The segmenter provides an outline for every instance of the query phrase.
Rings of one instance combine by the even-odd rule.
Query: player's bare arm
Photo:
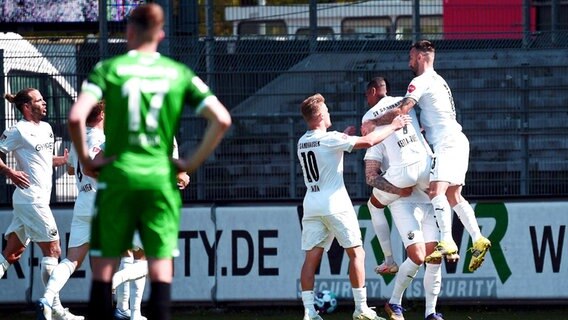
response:
[[[411,123],[411,117],[407,115],[401,115],[394,118],[390,124],[383,127],[378,131],[374,131],[364,136],[359,138],[356,142],[353,148],[356,149],[368,148],[381,142],[391,134],[395,131]]]
[[[7,166],[1,158],[0,159],[0,172],[10,179],[14,185],[15,185],[19,188],[24,189],[29,187],[30,185],[29,176],[25,172],[21,171],[14,170]]]
[[[409,196],[412,192],[412,187],[406,188],[399,188],[393,185],[380,175],[380,171],[381,163],[375,160],[365,160],[365,170],[366,182],[368,185],[383,191],[405,197]]]
[[[411,98],[403,98],[400,103],[400,107],[392,109],[381,116],[377,118],[366,121],[363,125],[366,126],[367,130],[372,130],[376,126],[380,126],[388,124],[392,122],[395,117],[401,114],[408,114],[409,110],[416,105],[416,101]]]
[[[399,110],[404,114],[408,114],[408,113],[417,103],[414,99],[410,98],[406,97],[408,98],[404,98],[401,102],[400,108]]]
[[[69,153],[67,148],[64,149],[64,154],[61,156],[54,156],[53,159],[53,167],[57,167],[59,166],[66,165],[68,161],[69,155],[68,155]]]

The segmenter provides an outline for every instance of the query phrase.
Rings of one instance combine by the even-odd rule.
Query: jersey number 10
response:
[[[319,171],[315,154],[312,150],[307,152],[301,152],[302,162],[303,162],[303,166],[307,179],[310,183],[319,181]]]

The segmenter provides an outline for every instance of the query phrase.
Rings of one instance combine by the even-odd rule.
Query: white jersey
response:
[[[428,69],[420,76],[414,78],[409,85],[405,97],[415,100],[421,109],[420,121],[425,130],[426,137],[429,143],[433,145],[436,152],[436,145],[447,136],[458,134],[462,129],[461,125],[457,122],[454,101],[451,91],[445,80],[432,69]]]
[[[412,118],[412,126],[407,126],[406,131],[402,129],[396,131],[381,142],[384,147],[391,166],[407,166],[422,161],[427,158],[428,153],[425,147],[425,142],[422,136],[415,111],[412,108],[409,113]],[[389,111],[400,106],[403,97],[393,97],[385,96],[362,117],[362,122],[373,119],[379,118]],[[365,159],[367,159],[367,154],[377,152],[372,150],[374,147],[367,149]],[[380,130],[381,127],[378,127],[374,130]]]
[[[97,182],[95,178],[85,175],[82,171],[81,163],[79,163],[75,147],[72,145],[68,161],[75,169],[75,173],[76,185],[79,192],[74,205],[74,215],[82,215],[91,216],[93,212],[93,207],[96,194],[96,186]],[[93,158],[101,151],[101,147],[105,140],[104,130],[92,127],[87,127],[86,131],[88,152],[90,157]]]
[[[303,202],[304,212],[304,216],[315,216],[326,215],[353,210],[353,206],[344,184],[343,175],[343,160],[344,152],[351,152],[356,142],[359,137],[351,136],[335,131],[328,132],[320,130],[309,130],[299,139],[297,147],[297,153],[303,172],[304,180],[307,190]]]
[[[13,195],[13,203],[18,204],[45,204],[49,205],[51,195],[53,167],[54,145],[54,138],[52,127],[46,122],[42,121],[38,124],[22,119],[16,123],[16,125],[6,130],[0,138],[0,151],[6,154],[13,151],[16,161],[16,170],[25,172],[29,177],[30,183],[30,187],[24,189],[16,188]]]

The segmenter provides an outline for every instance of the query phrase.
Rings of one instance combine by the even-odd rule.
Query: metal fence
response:
[[[436,70],[448,80],[454,94],[459,120],[471,142],[470,168],[464,193],[471,198],[558,197],[568,194],[568,76],[568,27],[564,17],[566,1],[510,1],[473,6],[464,1],[461,7],[447,7],[440,1],[421,1],[420,19],[412,16],[414,1],[370,1],[288,6],[250,6],[240,19],[230,9],[211,0],[201,6],[191,1],[166,1],[168,37],[161,47],[161,51],[187,64],[197,72],[231,110],[234,124],[225,140],[201,169],[193,175],[190,188],[184,191],[184,201],[285,201],[302,199],[305,189],[295,152],[296,141],[306,129],[298,109],[303,98],[316,92],[325,96],[332,115],[333,129],[342,131],[347,125],[357,125],[365,111],[364,88],[368,80],[377,75],[386,76],[391,81],[393,95],[403,95],[412,76],[407,66],[408,49],[412,39],[424,35],[434,39],[437,47]],[[48,100],[48,120],[54,128],[59,152],[70,145],[65,118],[82,80],[100,58],[124,52],[126,48],[120,33],[125,24],[110,22],[104,27],[107,37],[87,36],[73,37],[69,36],[31,37],[29,32],[24,39],[11,38],[0,41],[4,59],[4,90],[16,91],[25,86],[37,86]],[[345,182],[353,199],[364,199],[370,194],[364,176],[363,151],[345,156]],[[181,154],[190,152],[197,143],[205,127],[203,120],[188,113],[183,116],[179,137]],[[72,179],[59,168],[54,177],[53,203],[73,202],[75,193]],[[0,181],[0,203],[10,204],[13,187],[8,179]],[[355,15],[362,6],[366,12],[390,10],[388,16],[390,22]],[[19,116],[6,105],[0,105],[3,130]],[[501,25],[489,25],[475,17],[481,13],[490,21],[500,21]],[[456,19],[468,12],[469,19]],[[304,18],[293,20],[296,14]]]

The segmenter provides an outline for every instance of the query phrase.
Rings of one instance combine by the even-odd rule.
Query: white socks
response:
[[[468,201],[462,201],[456,205],[453,209],[456,213],[460,220],[471,237],[474,244],[482,236],[480,229],[475,216],[475,213]]]
[[[49,281],[51,274],[58,264],[58,258],[52,257],[43,257],[41,261],[41,277],[45,287]],[[56,292],[52,301],[47,302],[52,302],[51,306],[53,310],[59,311],[61,314],[63,307],[59,298],[59,296]]]
[[[382,250],[385,256],[385,261],[390,264],[394,263],[393,257],[389,225],[384,213],[384,208],[378,208],[373,205],[370,200],[367,203],[370,213],[373,227],[376,235],[378,239]]]
[[[0,278],[2,278],[6,272],[10,265],[6,259],[1,253],[0,256]]]
[[[53,269],[46,287],[46,290],[44,294],[44,298],[49,302],[47,303],[52,303],[55,297],[61,290],[75,270],[76,268],[75,264],[71,261],[67,259],[64,259]]]
[[[395,283],[391,297],[389,303],[401,305],[402,301],[403,294],[419,271],[420,265],[415,264],[410,258],[407,258],[400,266],[395,279]]]
[[[361,287],[363,288],[352,288],[352,291],[355,304],[355,309],[358,310],[362,310],[367,309],[369,308],[367,304],[367,292],[366,287]]]
[[[148,272],[148,265],[146,260],[135,260],[131,257],[123,257],[121,260],[121,269],[113,275],[112,284],[112,288],[116,289],[117,307],[122,310],[128,310],[130,309],[133,315],[140,315],[141,305],[146,282],[146,276]],[[131,285],[134,289],[134,294],[130,295]]]
[[[134,289],[134,295],[131,295],[130,300],[131,311],[133,316],[141,316],[141,305],[143,297],[146,281],[146,275],[148,271],[148,265],[146,260],[135,260],[132,266],[133,272],[132,271],[133,277],[137,276],[135,273],[138,272],[138,275],[142,274],[142,276],[139,276],[132,282]]]
[[[434,210],[437,223],[440,230],[441,240],[447,242],[453,242],[452,233],[451,235],[452,225],[452,210],[446,196],[444,195],[438,195],[431,200]]]
[[[112,284],[112,288],[116,290],[116,305],[118,309],[125,310],[129,310],[130,285],[130,281],[121,281],[122,279],[121,273],[131,265],[133,264],[133,257],[122,257],[119,270],[113,275]]]
[[[303,304],[305,312],[305,314],[307,314],[311,317],[317,315],[317,311],[316,311],[314,306],[315,294],[313,290],[309,290],[305,291],[302,291],[301,294]]]
[[[121,284],[130,281],[146,277],[148,270],[147,260],[135,260],[131,257],[123,257],[121,260],[121,265],[119,270],[113,275],[112,282],[112,288],[115,289]]]
[[[426,263],[423,285],[425,290],[425,317],[431,314],[436,312],[436,307],[438,296],[440,292],[441,288],[441,281],[442,277],[441,272],[441,264],[434,264]]]

